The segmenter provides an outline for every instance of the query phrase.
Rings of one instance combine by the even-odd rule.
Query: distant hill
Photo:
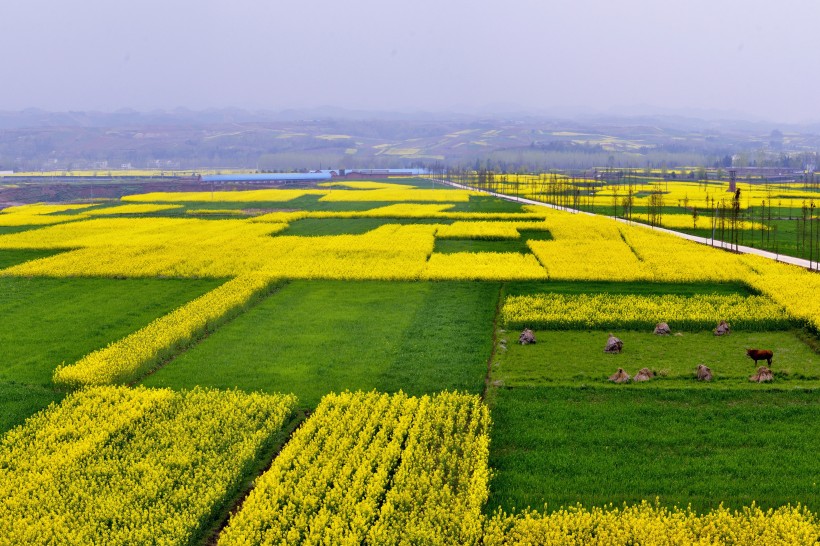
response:
[[[370,112],[327,107],[306,110],[252,111],[232,108],[195,111],[180,108],[172,111],[54,112],[32,109],[16,112],[0,112],[0,170],[47,170],[101,168],[172,168],[237,167],[281,170],[338,167],[397,167],[441,165],[474,167],[485,166],[506,170],[609,166],[684,165],[711,164],[739,155],[750,161],[779,161],[783,155],[814,153],[820,148],[820,127],[775,125],[767,122],[708,119],[675,115],[621,115],[617,112],[569,118],[523,113],[492,114]],[[776,143],[770,135],[781,134]]]

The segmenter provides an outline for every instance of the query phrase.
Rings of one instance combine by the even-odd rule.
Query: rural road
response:
[[[781,262],[799,266],[808,269],[815,269],[819,267],[819,262],[779,254],[751,247],[739,245],[733,245],[728,242],[704,238],[659,227],[655,227],[617,217],[616,221],[652,230],[669,234],[705,245],[733,250],[742,253],[756,255]],[[584,214],[592,216],[596,214],[520,197],[512,196],[475,188],[444,180],[435,179],[434,182],[441,183],[455,188],[481,192],[496,197],[510,201],[550,208],[578,214]]]

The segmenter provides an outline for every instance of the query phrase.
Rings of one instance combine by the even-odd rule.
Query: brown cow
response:
[[[747,355],[754,360],[756,365],[758,360],[767,360],[768,365],[771,366],[773,356],[773,352],[771,350],[753,349],[746,349]]]

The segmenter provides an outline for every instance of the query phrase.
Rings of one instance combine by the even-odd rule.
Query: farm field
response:
[[[191,281],[147,279],[134,280],[92,279],[79,278],[67,283],[58,279],[0,277],[0,316],[4,317],[0,335],[0,344],[3,348],[3,364],[0,370],[0,386],[4,395],[0,400],[3,410],[2,431],[20,423],[33,412],[62,397],[54,388],[51,379],[55,368],[64,361],[71,362],[130,333],[187,301],[214,287],[218,283],[208,280]]]
[[[773,365],[778,374],[778,386],[785,389],[820,387],[820,356],[791,332],[736,332],[726,339],[717,338],[710,332],[687,333],[682,336],[656,336],[651,333],[631,331],[615,332],[625,345],[620,355],[604,354],[603,349],[608,335],[607,331],[536,331],[537,344],[533,346],[520,346],[511,338],[507,349],[499,354],[492,377],[508,386],[584,385],[609,386],[608,377],[622,366],[631,376],[645,366],[662,375],[650,384],[653,389],[665,387],[674,388],[686,387],[694,389],[740,388],[759,389],[759,385],[751,384],[747,378],[755,372],[754,362],[745,356],[745,347],[770,347],[778,355]],[[714,373],[713,383],[705,384],[696,380],[695,373],[698,364],[707,364]]]
[[[190,388],[197,385],[212,387],[294,393],[305,407],[315,407],[324,394],[349,390],[396,392],[400,390],[413,395],[431,394],[443,390],[455,390],[479,394],[483,391],[491,345],[493,316],[500,285],[493,283],[421,283],[362,281],[293,281],[145,380],[144,385],[153,387]]]
[[[146,521],[137,511],[113,515],[76,487],[40,511],[12,493],[0,502],[0,521],[22,508],[32,519],[15,521],[14,533],[33,543],[47,543],[49,517],[56,537],[75,532],[59,510],[78,505],[87,514],[76,534],[116,545],[166,528],[169,544],[301,543],[400,543],[397,529],[421,544],[537,543],[542,536],[634,543],[810,543],[820,538],[817,462],[820,323],[820,277],[799,268],[724,252],[608,220],[523,205],[416,180],[351,182],[309,189],[147,194],[89,206],[33,205],[0,212],[0,285],[4,327],[0,341],[14,352],[0,364],[1,427],[0,462],[28,458],[27,467],[0,464],[0,487],[12,492],[28,481],[45,492],[59,490],[64,480],[90,484],[120,476],[94,495],[114,506],[150,499],[169,520]],[[756,364],[745,355],[749,347],[773,349],[772,383],[750,383]],[[612,384],[606,379],[621,366],[631,375],[646,366],[657,375],[647,383]],[[177,435],[195,437],[206,457],[173,446]],[[122,496],[142,472],[153,477],[148,490]],[[603,354],[608,332],[624,340],[622,354]],[[522,328],[533,328],[538,343],[525,346],[516,343]],[[711,332],[721,319],[730,321],[732,333],[720,338]],[[709,365],[714,381],[696,381],[695,366]],[[669,322],[673,335],[652,335],[657,322]],[[220,473],[212,488],[198,469]],[[153,470],[139,461],[158,461]]]
[[[493,420],[490,465],[496,473],[492,481],[488,512],[500,507],[509,512],[529,507],[551,511],[580,503],[587,507],[657,500],[662,506],[691,506],[700,513],[723,506],[737,510],[754,502],[766,510],[793,502],[796,497],[815,513],[820,507],[820,492],[816,485],[820,475],[812,446],[820,443],[820,433],[814,423],[820,405],[815,390],[661,389],[648,385],[638,385],[630,390],[591,386],[582,388],[537,386],[500,388],[492,407]]]

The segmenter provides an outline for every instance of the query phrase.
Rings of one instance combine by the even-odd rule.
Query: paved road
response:
[[[658,227],[654,227],[620,218],[616,218],[617,221],[631,225],[666,233],[686,239],[709,246],[734,250],[741,253],[757,255],[777,261],[791,264],[810,269],[816,269],[820,266],[820,262],[782,255],[751,247],[739,245],[736,246],[727,242],[692,235]],[[435,182],[442,183],[456,188],[477,191],[510,201],[539,206],[580,214],[594,216],[596,214],[524,198],[512,196],[474,188],[443,180],[435,180]]]

